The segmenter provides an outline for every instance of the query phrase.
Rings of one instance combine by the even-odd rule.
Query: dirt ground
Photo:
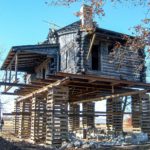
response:
[[[0,150],[55,150],[51,148],[47,148],[43,146],[33,144],[29,143],[27,142],[29,141],[23,141],[17,138],[11,133],[2,132],[1,134],[0,132]],[[137,145],[117,147],[102,147],[98,150],[150,150],[150,144],[146,144],[144,145]],[[69,149],[69,148],[65,150],[86,150],[81,148],[77,149],[71,148]],[[85,149],[88,150],[97,150],[95,149]]]
[[[27,142],[29,141],[21,140],[15,137],[12,133],[6,132],[1,132],[0,135],[0,150],[54,150],[51,148],[47,148],[43,146],[38,145]]]
[[[15,137],[15,135],[13,133],[12,122],[10,121],[5,121],[5,125],[3,129],[3,132],[0,132],[0,150],[55,150],[57,149],[47,148],[41,145],[38,145],[30,143],[29,142],[28,140],[24,141],[26,140],[20,140],[19,138]],[[150,142],[149,144],[141,145],[124,146],[120,147],[101,147],[100,150],[150,150]],[[97,149],[83,149],[81,148],[77,149],[71,148],[69,149],[69,148],[65,150],[95,150]],[[62,149],[64,150],[66,149]]]

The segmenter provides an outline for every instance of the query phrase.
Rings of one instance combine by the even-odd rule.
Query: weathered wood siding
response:
[[[145,82],[145,70],[143,69],[139,71],[137,71],[138,66],[141,64],[141,60],[139,59],[139,55],[143,55],[144,54],[134,55],[134,58],[131,57],[131,53],[128,53],[124,55],[124,59],[121,64],[121,68],[117,66],[120,65],[119,60],[112,61],[112,64],[110,61],[110,56],[108,50],[108,45],[112,42],[111,40],[106,38],[107,37],[96,37],[95,42],[94,40],[94,45],[99,45],[99,69],[97,70],[92,70],[92,65],[91,52],[87,60],[87,57],[90,45],[90,41],[91,37],[89,36],[87,32],[82,32],[78,30],[72,30],[74,31],[69,31],[59,34],[60,52],[60,70],[61,72],[77,74],[83,74],[81,73],[87,74],[98,75],[111,76],[120,79],[134,81],[140,81]]]
[[[81,71],[81,55],[80,40],[80,36],[78,32],[79,31],[74,31],[76,32],[73,32],[69,34],[60,35],[59,39],[60,45],[60,71],[67,73],[74,73],[74,74],[82,72]]]
[[[138,55],[134,55],[134,58],[131,58],[132,53],[128,53],[124,55],[124,60],[122,63],[119,63],[119,60],[117,60],[110,62],[110,56],[108,50],[108,44],[110,44],[110,41],[105,41],[97,39],[96,40],[94,44],[99,44],[99,66],[99,70],[92,70],[91,63],[92,63],[91,58],[91,54],[88,59],[86,58],[88,53],[90,44],[90,40],[88,36],[84,37],[84,35],[82,39],[84,42],[83,41],[84,57],[84,64],[86,72],[86,74],[100,75],[104,75],[116,77],[116,78],[121,79],[135,81],[141,81],[145,82],[145,74],[144,70],[141,70],[137,71],[137,67],[141,64],[141,60],[139,60]],[[117,65],[121,65],[122,66],[118,68]]]
[[[45,61],[35,68],[36,76],[36,78],[43,78],[43,68],[45,71],[45,79],[47,75],[54,75],[56,73],[57,69],[57,57],[52,57],[54,58],[47,58]]]

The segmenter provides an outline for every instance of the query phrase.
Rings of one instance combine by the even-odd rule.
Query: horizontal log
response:
[[[14,83],[4,82],[0,82],[0,84],[1,86],[6,85],[4,86],[9,86],[22,87],[35,87],[40,88],[42,86],[37,85],[33,85],[32,83],[32,85],[20,83]]]

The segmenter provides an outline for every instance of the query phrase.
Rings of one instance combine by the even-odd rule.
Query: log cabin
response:
[[[34,142],[38,142],[53,145],[59,147],[68,137],[68,131],[73,131],[80,128],[80,117],[82,117],[84,128],[94,127],[95,101],[107,100],[106,109],[106,121],[108,131],[111,125],[118,133],[122,131],[122,103],[121,98],[125,96],[131,96],[132,100],[132,118],[133,129],[142,131],[150,135],[150,129],[149,125],[150,121],[150,99],[148,93],[150,89],[150,84],[146,83],[146,69],[145,65],[141,70],[136,69],[139,65],[144,63],[145,59],[144,49],[138,51],[136,54],[130,50],[130,46],[123,49],[118,48],[117,52],[122,56],[119,57],[111,56],[115,43],[119,41],[123,46],[126,42],[124,38],[125,34],[100,28],[94,21],[92,17],[86,18],[83,13],[80,20],[56,30],[50,29],[47,38],[42,43],[34,45],[13,46],[10,51],[1,68],[1,69],[6,71],[4,81],[0,83],[0,84],[5,86],[4,90],[2,94],[16,95],[20,96],[16,100],[13,114],[14,116],[14,126],[15,134],[21,138],[29,138]],[[18,72],[24,73],[24,82],[20,83],[18,80],[19,76]],[[90,7],[84,4],[81,10],[87,13],[88,15]],[[15,86],[19,88],[12,93],[9,92],[10,88]],[[83,103],[83,112],[80,111],[80,103]],[[14,80],[12,82],[12,75],[14,76]]]

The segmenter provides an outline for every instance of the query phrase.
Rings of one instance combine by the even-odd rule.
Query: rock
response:
[[[67,148],[68,144],[69,143],[63,142],[61,148],[58,149],[61,150],[65,150]]]
[[[71,148],[75,146],[74,145],[71,141],[71,143],[68,143],[67,148]]]
[[[78,140],[77,139],[74,143],[74,146],[78,148],[80,148],[82,145],[82,141]]]
[[[74,133],[69,133],[68,138],[69,141],[71,142],[76,140],[76,137]]]
[[[136,133],[132,134],[132,144],[139,144],[144,143],[148,141],[148,135],[145,133]]]
[[[83,145],[82,146],[83,149],[87,149],[90,148],[90,144],[88,143],[86,143]]]
[[[89,142],[90,148],[92,149],[96,149],[97,148],[97,144],[94,142]]]

